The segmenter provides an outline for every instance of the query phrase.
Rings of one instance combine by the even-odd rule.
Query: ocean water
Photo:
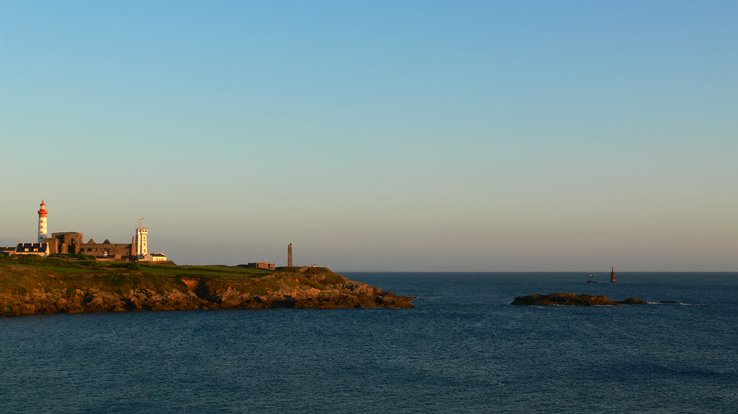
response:
[[[0,413],[33,412],[106,413],[230,413],[253,412],[278,413],[455,413],[577,413],[738,413],[738,273],[620,273],[618,284],[587,284],[582,273],[382,274],[348,273],[353,278],[417,297],[415,310],[296,310],[181,312],[64,315],[0,318]],[[556,291],[598,292],[620,300],[633,295],[652,301],[673,300],[682,304],[583,308],[555,307],[517,307],[509,304],[518,295]]]

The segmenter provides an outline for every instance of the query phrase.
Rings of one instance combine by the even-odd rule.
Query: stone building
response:
[[[51,237],[45,240],[50,246],[50,254],[80,254],[79,249],[80,245],[83,244],[83,234],[76,232],[56,232],[58,233],[53,233]]]
[[[91,256],[93,256],[97,259],[124,260],[130,260],[134,255],[133,245],[129,243],[119,244],[121,243],[112,243],[107,239],[102,243],[96,243],[92,238],[86,243],[80,245],[80,254]]]
[[[140,255],[138,259],[139,261],[150,262],[165,262],[169,261],[168,257],[163,253],[149,253],[142,257]]]
[[[80,254],[94,257],[98,259],[123,260],[129,260],[135,256],[132,243],[112,243],[107,239],[102,243],[96,243],[93,239],[83,242],[83,234],[78,232],[61,232],[52,234],[51,238],[45,240],[50,246],[50,254]]]
[[[45,243],[18,243],[15,250],[14,255],[29,255],[42,256],[44,257],[50,255],[50,249],[49,244],[44,242]]]
[[[275,270],[276,268],[276,263],[263,261],[264,262],[251,262],[245,265],[239,265],[239,267],[244,267],[261,269],[268,270]]]

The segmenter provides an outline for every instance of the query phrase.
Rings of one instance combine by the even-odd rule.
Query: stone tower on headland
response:
[[[134,256],[140,257],[145,257],[148,253],[148,228],[143,226],[143,218],[138,218],[138,227],[137,227],[134,239],[135,241],[135,252]]]
[[[288,246],[288,261],[287,265],[288,267],[292,267],[293,265],[293,245],[291,242]]]

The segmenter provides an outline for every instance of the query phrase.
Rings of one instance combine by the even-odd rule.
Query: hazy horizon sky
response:
[[[622,271],[737,271],[738,263],[738,1],[156,1],[42,1],[0,0],[0,245],[35,240],[38,203],[45,199],[49,207],[49,232],[80,231],[98,241],[129,242],[139,215],[147,219],[152,250],[163,251],[180,264],[237,263],[266,259],[284,263],[287,243],[294,242],[298,263],[326,265],[340,271],[607,271],[612,264]]]

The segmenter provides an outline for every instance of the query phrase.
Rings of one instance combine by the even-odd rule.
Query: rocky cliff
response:
[[[0,263],[0,315],[13,316],[41,314],[147,310],[156,311],[228,309],[303,308],[327,309],[346,308],[413,308],[411,298],[394,294],[364,283],[353,281],[326,268],[313,267],[299,268],[282,268],[272,272],[263,270],[221,266],[136,265],[90,263],[48,259],[24,259],[20,262],[5,258]]]

